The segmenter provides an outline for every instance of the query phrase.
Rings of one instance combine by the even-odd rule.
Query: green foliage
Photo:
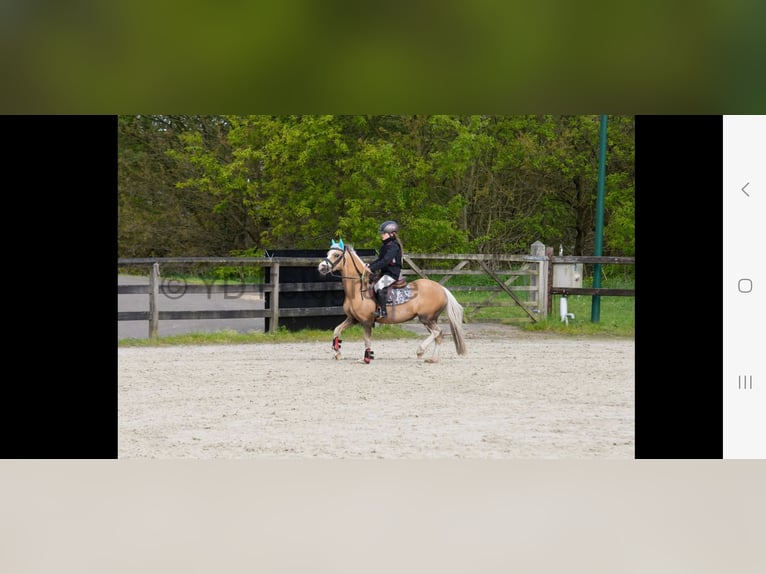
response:
[[[231,281],[242,282],[263,283],[264,279],[265,271],[263,267],[251,266],[225,266],[212,269],[210,273],[210,278],[215,282],[227,282]]]
[[[120,116],[119,120],[119,256],[221,255],[277,248],[295,249],[324,247],[331,238],[343,238],[361,249],[379,245],[378,223],[391,218],[400,223],[400,237],[407,252],[525,253],[534,241],[564,248],[566,254],[592,254],[595,237],[595,204],[598,172],[599,116],[526,116],[436,115],[428,116],[257,115],[248,116]],[[609,116],[604,241],[608,255],[634,254],[634,129],[632,116]]]
[[[635,337],[635,298],[623,296],[600,296],[598,303],[594,303],[594,296],[576,296],[570,295],[567,299],[567,311],[574,314],[574,318],[566,322],[561,320],[559,310],[560,296],[554,296],[553,311],[545,320],[534,323],[530,323],[525,326],[527,330],[552,332],[569,335]],[[598,320],[594,322],[594,304],[598,309],[596,315]]]

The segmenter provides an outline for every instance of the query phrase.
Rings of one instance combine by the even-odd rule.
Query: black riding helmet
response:
[[[379,234],[385,233],[394,234],[398,233],[398,224],[394,221],[389,220],[382,223],[379,228]]]

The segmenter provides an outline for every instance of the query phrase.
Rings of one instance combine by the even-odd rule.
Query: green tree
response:
[[[526,252],[533,241],[564,247],[568,254],[592,254],[598,169],[599,116],[469,116],[321,115],[257,116],[121,116],[119,124],[119,247],[121,256],[172,255],[212,255],[254,253],[273,248],[316,248],[326,246],[332,238],[342,238],[361,247],[378,246],[378,223],[389,218],[399,221],[406,249],[411,252]],[[632,116],[609,116],[604,236],[606,255],[634,254],[634,133]]]
[[[118,252],[124,257],[203,255],[226,255],[232,246],[242,242],[241,234],[235,225],[237,204],[228,209],[216,209],[216,198],[200,188],[185,188],[177,184],[192,175],[191,167],[177,161],[174,155],[183,148],[183,140],[190,132],[198,135],[202,146],[208,149],[220,148],[225,139],[226,125],[219,117],[174,116],[160,115],[148,116],[139,115],[118,117]]]

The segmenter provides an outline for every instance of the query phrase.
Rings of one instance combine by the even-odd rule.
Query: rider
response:
[[[378,229],[383,242],[376,260],[366,265],[366,269],[372,273],[379,270],[383,273],[373,287],[379,308],[374,315],[378,318],[387,318],[386,303],[387,295],[389,286],[397,280],[401,274],[403,249],[400,241],[397,236],[398,230],[398,223],[389,220],[382,223]]]

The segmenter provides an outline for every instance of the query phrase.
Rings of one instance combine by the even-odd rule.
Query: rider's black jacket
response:
[[[370,270],[373,271],[381,270],[382,273],[389,275],[395,279],[398,279],[401,273],[402,265],[402,258],[401,247],[395,237],[391,236],[384,240],[377,259],[369,264]]]

